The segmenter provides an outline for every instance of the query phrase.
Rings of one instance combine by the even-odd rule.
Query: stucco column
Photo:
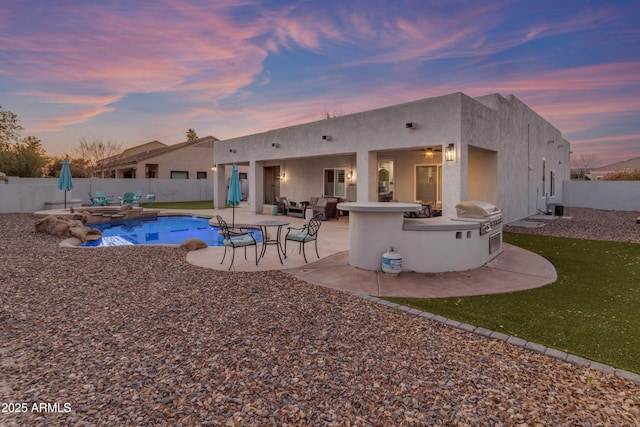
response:
[[[357,201],[362,202],[377,201],[377,153],[369,151],[357,151],[356,156],[357,184]]]
[[[213,181],[214,179],[213,187],[214,209],[224,209],[226,202],[226,190],[225,173],[226,165],[218,165],[213,173]]]
[[[249,163],[248,181],[249,179],[249,201],[250,211],[256,214],[262,214],[264,207],[264,167],[262,162],[251,160]]]
[[[457,142],[454,146],[455,152],[454,160],[450,161],[444,160],[442,171],[442,182],[443,186],[442,195],[442,212],[443,216],[453,217],[458,216],[454,206],[461,201],[467,200],[468,194],[468,165],[467,146],[463,147],[461,143]],[[443,148],[443,159],[446,148],[446,144]]]

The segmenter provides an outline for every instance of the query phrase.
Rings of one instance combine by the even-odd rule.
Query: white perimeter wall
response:
[[[573,207],[582,207],[605,210],[632,211],[640,211],[640,181],[563,181],[563,202],[564,206]]]
[[[156,202],[200,201],[213,199],[213,180],[175,179],[131,179],[87,178],[73,178],[74,188],[67,193],[67,200],[76,199],[81,199],[83,205],[90,205],[89,192],[95,194],[96,190],[104,191],[107,195],[122,196],[125,192],[142,191],[142,199],[144,203],[146,194],[153,193],[156,197]],[[57,178],[27,178],[9,177],[9,184],[0,183],[0,213],[30,213],[45,209],[45,202],[64,202],[64,192],[57,188]]]

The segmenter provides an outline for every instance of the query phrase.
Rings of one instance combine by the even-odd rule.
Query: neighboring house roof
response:
[[[640,157],[635,158],[629,159],[624,161],[618,162],[597,168],[591,170],[591,172],[603,172],[622,171],[628,169],[640,169]]]
[[[595,180],[599,180],[608,174],[614,172],[621,172],[627,170],[640,169],[640,157],[630,159],[603,166],[598,168],[592,169],[588,175],[590,179]]]
[[[156,149],[167,147],[167,144],[161,142],[156,140],[136,146],[128,148],[124,150],[120,153],[120,157],[126,157],[144,152],[147,152]]]
[[[133,165],[147,159],[192,146],[198,146],[212,148],[215,141],[220,141],[211,135],[206,137],[200,138],[168,146],[158,141],[153,141],[124,151],[123,154],[106,159],[99,163],[102,168],[111,168],[120,166]],[[140,153],[137,149],[144,146],[152,144],[157,146],[158,143],[165,146],[149,150]],[[130,155],[126,155],[126,152],[136,148],[135,153]]]

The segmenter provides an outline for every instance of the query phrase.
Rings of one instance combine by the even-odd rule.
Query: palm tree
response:
[[[198,139],[198,136],[196,132],[193,128],[189,128],[186,133],[187,140],[189,141],[193,140]]]

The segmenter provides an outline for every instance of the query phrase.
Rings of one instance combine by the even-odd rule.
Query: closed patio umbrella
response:
[[[241,186],[239,178],[238,167],[236,164],[233,164],[232,169],[229,185],[227,200],[227,204],[232,206],[233,210],[232,217],[232,227],[235,227],[235,206],[239,205],[242,198]]]
[[[64,208],[66,209],[67,192],[73,188],[73,182],[69,166],[69,163],[67,159],[62,160],[62,165],[61,169],[58,183],[58,187],[60,190],[64,190]]]

